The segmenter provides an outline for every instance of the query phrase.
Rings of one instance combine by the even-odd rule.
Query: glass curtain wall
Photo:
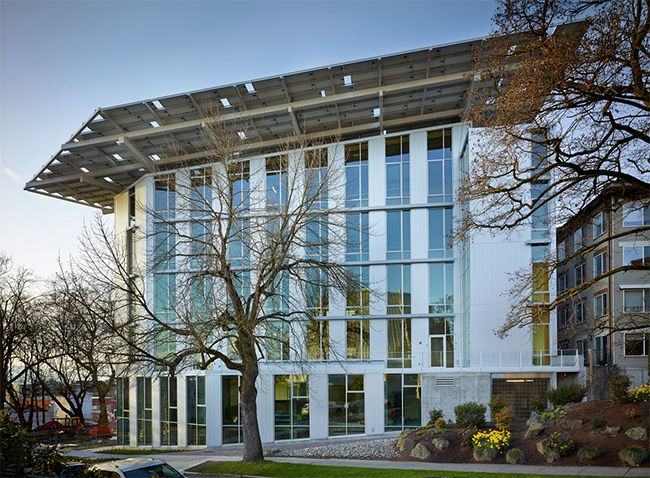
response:
[[[384,375],[385,395],[384,399],[385,405],[385,432],[418,427],[421,425],[421,387],[419,374],[388,374]]]
[[[161,446],[173,446],[178,445],[178,411],[177,388],[177,377],[160,377],[160,396],[161,418]]]
[[[239,395],[239,388],[241,381],[241,376],[222,376],[222,418],[223,422],[222,439],[224,444],[237,443],[242,443],[242,432],[241,413]]]
[[[207,438],[206,415],[206,401],[205,376],[189,376],[186,380],[187,423],[188,446],[205,445]]]
[[[387,319],[388,327],[388,352],[387,368],[410,368],[412,365],[412,358],[411,353],[412,349],[411,340],[411,319]]]
[[[118,377],[116,380],[117,404],[116,414],[117,426],[117,444],[126,446],[130,445],[130,401],[129,396],[130,390],[128,377]]]
[[[364,375],[351,375],[337,374],[335,375],[329,375],[329,399],[328,403],[329,417],[329,436],[365,434],[365,416]]]
[[[136,382],[137,412],[137,442],[138,446],[143,445],[152,445],[152,381],[150,377],[137,377]]]
[[[274,391],[275,401],[275,440],[281,440],[303,438],[309,438],[309,398],[308,375],[279,375],[275,377]]]

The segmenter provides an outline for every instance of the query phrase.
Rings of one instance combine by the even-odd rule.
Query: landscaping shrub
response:
[[[610,401],[613,403],[627,403],[630,399],[630,395],[628,390],[630,386],[631,382],[629,377],[624,375],[619,376],[615,376],[611,377],[609,381],[610,395]]]
[[[491,449],[498,453],[502,453],[509,447],[511,439],[511,435],[509,431],[495,430],[490,430],[486,432],[480,431],[473,435],[472,440],[472,445],[474,448]]]
[[[524,462],[525,460],[525,455],[523,451],[519,449],[513,448],[508,451],[506,455],[506,459],[507,463],[512,464],[520,464]]]
[[[556,387],[558,388],[547,390],[546,397],[555,409],[556,408],[564,406],[570,403],[580,403],[586,394],[586,388],[576,384],[566,384]]]
[[[628,394],[631,401],[636,402],[642,401],[647,402],[650,398],[650,384],[645,384],[628,391]]]
[[[505,408],[494,414],[494,421],[496,426],[501,430],[508,430],[510,426],[511,420],[510,413],[510,409]]]
[[[567,412],[561,408],[558,408],[554,410],[549,410],[542,413],[540,419],[541,422],[544,422],[548,420],[554,420],[564,418],[567,416]]]
[[[434,427],[438,430],[442,430],[446,429],[447,424],[445,420],[442,418],[437,418],[434,423]]]
[[[443,413],[441,409],[433,409],[429,411],[429,422],[427,423],[431,424],[435,423],[435,421],[443,417]]]
[[[543,397],[534,397],[530,399],[530,403],[529,404],[531,409],[540,413],[541,413],[546,410],[547,400]]]
[[[620,450],[618,455],[620,460],[629,465],[635,467],[640,465],[644,463],[648,460],[648,452],[639,446],[629,446]]]
[[[605,419],[601,417],[596,417],[591,420],[591,424],[594,429],[598,429],[603,427],[607,424],[606,423]]]
[[[575,446],[574,441],[558,432],[554,432],[549,440],[546,445],[547,450],[558,453],[561,457],[569,455]]]
[[[485,405],[479,404],[475,402],[468,402],[457,406],[454,409],[457,424],[462,427],[482,427],[485,423],[485,414],[487,409]]]
[[[636,412],[635,408],[630,408],[626,410],[626,416],[630,419],[634,419],[636,416]]]
[[[584,446],[577,451],[577,456],[580,461],[587,461],[599,457],[602,453],[597,447],[593,446]]]
[[[495,395],[488,403],[488,405],[490,409],[491,415],[494,417],[496,413],[497,413],[501,411],[506,408],[506,404],[503,399],[499,395]]]

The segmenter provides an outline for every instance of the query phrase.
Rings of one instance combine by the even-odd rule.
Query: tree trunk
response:
[[[259,430],[257,411],[257,397],[256,380],[259,373],[256,354],[252,340],[247,344],[243,343],[242,337],[240,337],[240,355],[242,359],[243,370],[241,379],[240,394],[242,419],[243,447],[243,462],[254,462],[263,461],[264,457]]]

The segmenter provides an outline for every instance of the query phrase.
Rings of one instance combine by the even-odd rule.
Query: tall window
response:
[[[329,324],[327,321],[312,321],[308,321],[306,335],[307,357],[310,360],[329,360]]]
[[[365,360],[370,359],[370,321],[366,320],[346,320],[346,359],[361,359]]]
[[[409,204],[410,198],[410,181],[409,158],[409,136],[398,136],[386,139],[386,179],[387,183],[386,194],[386,205]]]
[[[449,313],[453,312],[454,299],[453,278],[453,263],[433,263],[429,265],[429,313]]]
[[[238,268],[247,268],[249,264],[249,231],[250,223],[248,218],[241,218],[232,220],[227,245],[227,257],[231,262],[233,267]]]
[[[328,206],[328,188],[327,181],[328,159],[328,153],[327,149],[308,150],[305,154],[305,169],[307,193],[306,197],[306,201],[310,202],[312,207],[325,208]]]
[[[155,193],[154,206],[156,213],[156,219],[168,219],[174,217],[175,213],[175,178],[173,174],[156,177],[155,182]]]
[[[193,217],[209,216],[212,210],[212,170],[210,167],[190,169],[190,186],[191,190],[190,197],[190,215]]]
[[[641,312],[650,312],[650,289],[638,289],[636,290],[624,290],[624,312],[628,313]]]
[[[222,417],[223,423],[222,436],[224,444],[235,443],[242,443],[242,429],[240,403],[239,396],[240,376],[234,375],[227,375],[222,377]]]
[[[205,376],[188,376],[186,381],[187,423],[187,433],[188,445],[193,446],[206,444],[207,435],[206,416],[206,397]]]
[[[387,252],[386,256],[388,260],[401,259],[410,259],[410,211],[387,211]]]
[[[623,247],[623,261],[625,266],[631,266],[650,265],[650,246],[634,246],[630,247]]]
[[[558,294],[561,294],[565,292],[568,288],[568,276],[567,272],[562,274],[558,275],[557,286],[557,290]]]
[[[599,317],[607,315],[607,293],[604,293],[594,296],[594,317]]]
[[[154,267],[155,270],[170,270],[175,268],[175,236],[173,226],[165,223],[156,223],[154,226]]]
[[[593,259],[593,274],[595,278],[605,273],[607,270],[606,252],[602,252],[602,253],[595,255]]]
[[[387,273],[387,314],[411,314],[411,265],[386,265]]]
[[[289,275],[285,270],[276,276],[273,286],[269,291],[269,296],[267,300],[267,314],[280,313],[288,314],[289,310],[289,299],[290,301],[289,290],[290,283],[289,280]]]
[[[208,221],[201,221],[197,220],[191,222],[191,226],[190,263],[190,267],[197,269],[202,269],[207,267],[211,256],[210,252],[211,248],[216,246],[213,240],[211,223]]]
[[[574,306],[574,312],[573,319],[574,323],[581,323],[585,321],[586,317],[586,308],[585,301],[584,300],[577,302]]]
[[[639,202],[635,202],[633,203],[626,203],[623,207],[623,227],[637,227],[650,225],[650,205]]]
[[[117,444],[128,446],[130,443],[130,401],[129,397],[130,393],[128,377],[117,377],[116,381],[117,403],[116,413],[117,429]]]
[[[346,181],[346,207],[368,207],[368,143],[356,143],[347,145],[345,147]]]
[[[431,367],[454,367],[454,321],[453,317],[438,317],[429,319],[429,329],[431,352]]]
[[[624,333],[625,348],[625,356],[646,356],[649,354],[650,346],[650,334],[644,333]]]
[[[532,273],[533,285],[532,302],[549,302],[549,270],[548,263],[544,261],[540,262],[532,262]]]
[[[286,205],[287,197],[287,156],[279,156],[266,159],[267,207],[270,208],[281,209]]]
[[[178,445],[178,411],[177,388],[177,377],[160,377],[160,396],[161,418],[161,445],[166,446],[173,446]]]
[[[560,329],[566,327],[569,321],[570,316],[569,315],[569,308],[567,307],[563,307],[558,309],[557,316],[557,321],[559,330]]]
[[[279,440],[305,438],[309,438],[309,396],[308,375],[279,375],[275,377],[274,391],[275,399],[275,440]]]
[[[533,365],[550,365],[550,313],[544,306],[534,306],[532,313],[533,331],[532,329],[533,355]]]
[[[290,325],[288,322],[280,321],[272,321],[267,323],[267,348],[268,360],[279,360],[288,361],[290,358]]]
[[[532,223],[532,239],[544,239],[549,237],[549,210],[548,203],[544,197],[545,191],[548,186],[547,182],[537,182],[532,184],[531,185],[531,194],[533,201],[537,200],[537,208],[531,213]]]
[[[427,136],[428,181],[428,202],[433,203],[452,202],[452,154],[451,129],[444,129],[429,132]]]
[[[585,230],[584,226],[583,226],[574,231],[573,236],[574,251],[576,252],[580,250],[584,247],[585,243]]]
[[[320,261],[326,261],[328,257],[329,230],[328,232],[329,223],[327,215],[323,216],[309,218],[306,227],[306,240],[305,253],[307,257]]]
[[[388,358],[387,363],[387,368],[411,368],[412,364],[412,358],[411,353],[412,349],[411,334],[411,319],[387,319],[388,326],[387,335],[387,341],[388,349],[387,354]]]
[[[306,292],[306,309],[309,314],[314,317],[323,317],[328,315],[329,309],[329,295],[328,280],[326,271],[314,268],[306,270],[306,275],[307,283],[305,284]]]
[[[231,176],[232,200],[232,206],[234,211],[247,211],[250,206],[250,166],[248,161],[241,161],[235,166]]]
[[[567,244],[566,239],[565,239],[558,244],[557,249],[557,257],[559,261],[563,261],[566,259],[567,255]]]
[[[137,377],[136,382],[137,410],[137,440],[138,446],[143,445],[152,445],[152,390],[150,377]]]
[[[350,213],[346,215],[346,261],[350,262],[363,261],[369,260],[369,218],[368,213]]]
[[[155,309],[157,319],[166,324],[173,326],[176,317],[175,312],[176,298],[175,275],[171,274],[155,274]],[[176,350],[176,336],[169,331],[161,328],[156,335],[155,342],[155,349],[157,357],[164,358],[174,354]]]
[[[421,383],[419,374],[387,374],[384,376],[385,394],[384,400],[385,406],[385,432],[392,431],[401,430],[405,428],[418,428],[421,424]]]
[[[451,240],[452,224],[452,208],[436,208],[434,209],[429,209],[429,258],[449,258],[453,256],[453,252]]]
[[[349,375],[337,374],[335,375],[329,375],[328,397],[329,423],[329,435],[332,436],[362,434],[365,432],[365,411],[364,388],[364,375]]]
[[[358,266],[356,267],[347,267],[347,270],[351,277],[353,277],[356,283],[349,286],[346,295],[346,315],[350,316],[355,315],[369,315],[370,311],[369,305],[370,301],[369,274],[369,266]]]
[[[582,285],[586,277],[585,274],[585,264],[584,262],[579,264],[574,268],[574,275],[575,283],[576,287]]]
[[[605,232],[607,228],[606,213],[605,211],[600,211],[594,216],[592,224],[593,226],[593,238],[596,238]]]

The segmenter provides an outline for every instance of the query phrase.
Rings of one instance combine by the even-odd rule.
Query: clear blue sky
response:
[[[492,0],[421,1],[150,1],[0,1],[0,250],[9,253],[17,263],[30,268],[38,275],[47,276],[55,273],[57,257],[75,253],[83,223],[92,221],[94,209],[23,191],[23,186],[98,107],[104,107],[291,72],[304,69],[479,37],[491,32],[490,22],[495,6]]]

